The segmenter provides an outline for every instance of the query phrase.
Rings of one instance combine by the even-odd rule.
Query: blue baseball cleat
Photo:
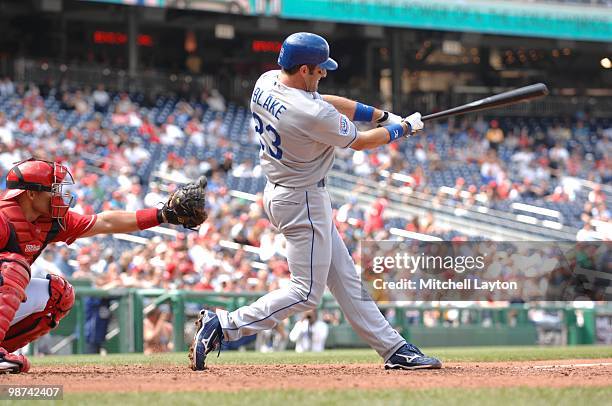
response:
[[[395,352],[385,363],[385,369],[403,369],[407,370],[420,369],[439,369],[442,367],[442,363],[436,358],[427,356],[420,351],[417,347],[412,344],[406,343]]]
[[[196,332],[190,348],[189,356],[191,369],[195,371],[200,371],[206,369],[206,355],[210,352],[218,348],[220,353],[223,334],[219,319],[215,313],[204,309],[200,311],[200,315],[196,322]]]

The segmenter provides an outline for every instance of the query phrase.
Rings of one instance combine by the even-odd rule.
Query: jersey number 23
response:
[[[282,158],[283,152],[281,148],[281,138],[275,128],[268,124],[264,128],[264,124],[260,116],[253,112],[253,117],[255,120],[255,130],[260,137],[260,141],[261,149],[265,151],[265,146],[262,140],[262,136],[264,132],[264,130],[269,133],[272,139],[272,146],[268,146],[268,153],[274,158],[279,160]]]

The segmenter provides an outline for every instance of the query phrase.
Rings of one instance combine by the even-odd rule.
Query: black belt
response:
[[[316,186],[319,187],[325,187],[325,178],[322,179],[316,183]],[[273,183],[276,188],[278,186],[291,189],[297,189],[299,188],[286,186],[277,183]]]

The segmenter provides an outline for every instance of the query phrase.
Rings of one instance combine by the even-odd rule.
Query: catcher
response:
[[[0,372],[19,373],[28,371],[31,365],[25,356],[11,353],[35,340],[57,326],[59,322],[70,310],[74,302],[74,291],[69,282],[60,276],[48,274],[46,279],[31,278],[30,267],[48,244],[61,241],[71,244],[77,239],[101,234],[124,233],[147,229],[165,223],[181,225],[192,230],[206,220],[205,201],[206,178],[202,177],[197,181],[182,187],[173,193],[161,209],[151,208],[131,212],[121,211],[106,211],[93,215],[81,215],[69,209],[72,202],[72,196],[63,188],[74,183],[71,173],[63,164],[30,158],[15,165],[7,174],[6,180],[7,190],[0,195]]]

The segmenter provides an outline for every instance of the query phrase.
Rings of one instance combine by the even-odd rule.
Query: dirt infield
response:
[[[125,365],[113,367],[107,366],[84,366],[34,367],[29,374],[0,376],[0,383],[5,384],[13,383],[39,385],[63,384],[65,393],[75,392],[184,391],[234,391],[246,389],[382,389],[405,388],[421,389],[436,388],[491,388],[524,386],[531,387],[607,386],[611,385],[612,367],[612,358],[604,359],[583,359],[552,361],[508,362],[449,363],[441,370],[423,371],[385,371],[380,364],[326,364],[292,365],[213,365],[205,372],[194,372],[185,367],[173,366]]]

